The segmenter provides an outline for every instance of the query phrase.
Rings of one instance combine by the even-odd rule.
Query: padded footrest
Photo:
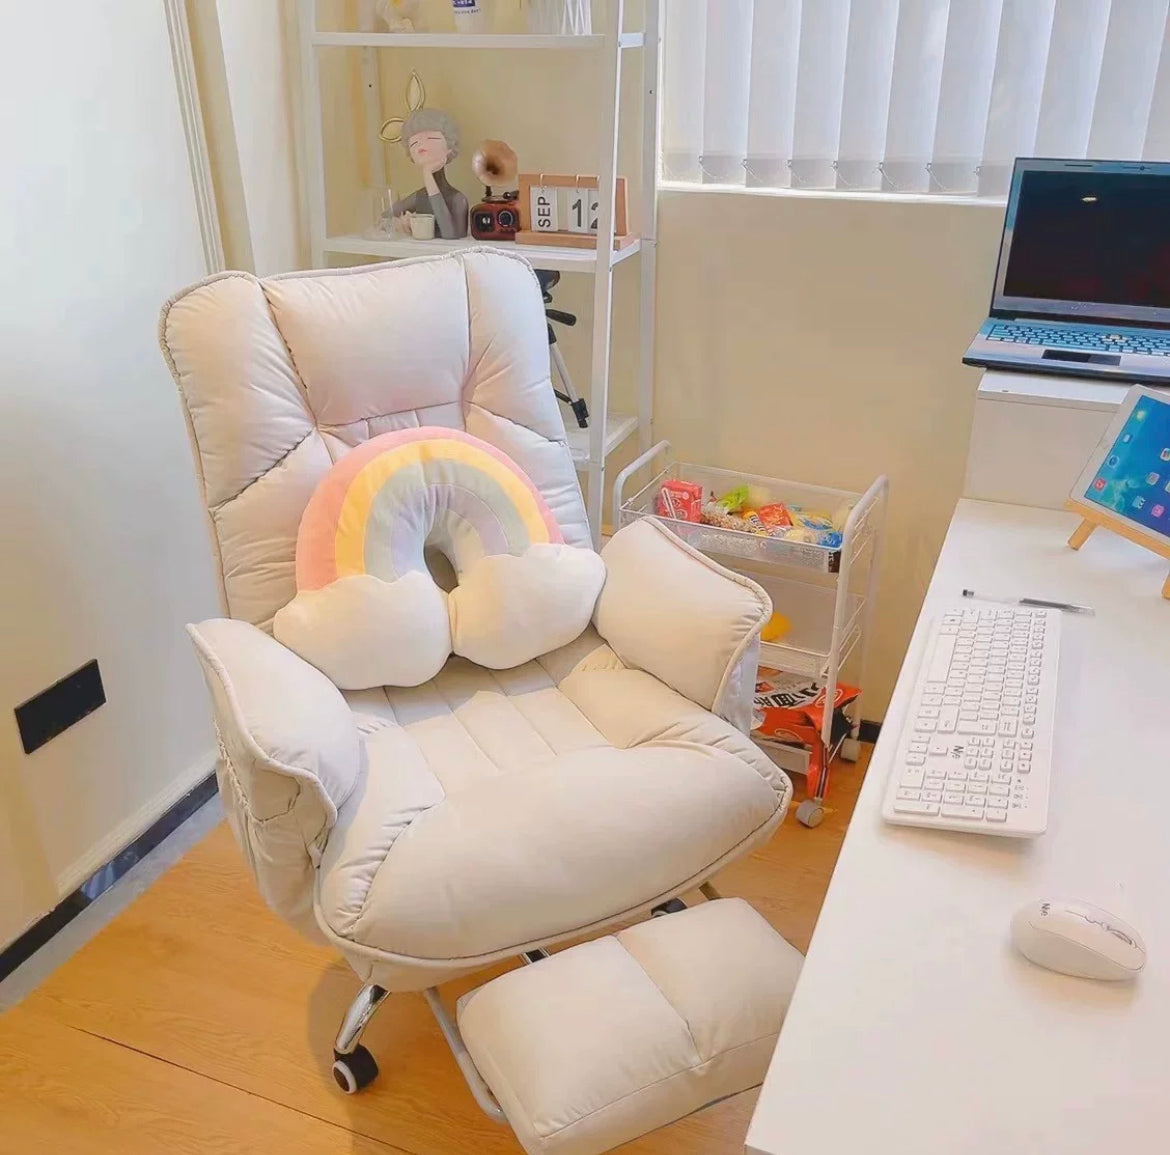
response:
[[[595,1155],[679,1118],[712,1101],[757,1085],[763,1078],[803,960],[744,900],[722,899],[645,922],[611,936],[582,944],[493,980],[458,1000],[458,1024],[468,1050],[529,1155]]]

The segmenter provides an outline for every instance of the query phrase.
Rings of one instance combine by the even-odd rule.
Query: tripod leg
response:
[[[565,393],[569,399],[569,406],[573,413],[580,428],[588,428],[589,413],[585,400],[577,393],[566,364],[556,342],[550,344],[550,358],[553,366],[562,384]]]

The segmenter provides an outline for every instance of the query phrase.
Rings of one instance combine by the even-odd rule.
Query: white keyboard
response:
[[[1060,611],[969,602],[935,619],[898,747],[883,807],[883,817],[894,823],[1009,836],[1036,836],[1046,829],[1061,627]]]

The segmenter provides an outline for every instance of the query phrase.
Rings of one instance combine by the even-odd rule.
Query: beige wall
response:
[[[891,478],[891,507],[868,718],[881,718],[955,502],[960,494],[978,373],[959,360],[986,311],[1002,219],[1002,207],[777,195],[666,191],[660,201],[655,433],[672,441],[679,457],[719,466],[861,490],[880,472]]]

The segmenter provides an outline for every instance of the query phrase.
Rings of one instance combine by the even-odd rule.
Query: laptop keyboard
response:
[[[1131,353],[1155,356],[1170,356],[1170,334],[1104,332],[1099,329],[1075,329],[1067,327],[1054,327],[1027,322],[995,322],[986,336],[988,340],[1116,353]]]

